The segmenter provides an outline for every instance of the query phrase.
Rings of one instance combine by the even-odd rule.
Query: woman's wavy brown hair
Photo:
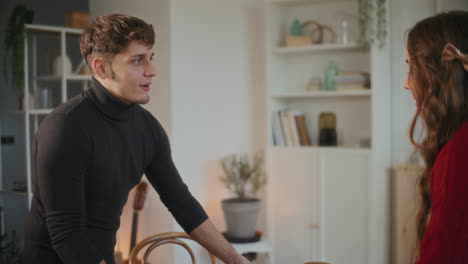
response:
[[[427,228],[430,219],[431,209],[430,182],[432,169],[437,156],[444,146],[468,117],[468,74],[460,60],[456,59],[449,61],[442,60],[443,51],[447,43],[451,43],[463,53],[468,54],[468,12],[460,11],[453,11],[445,13],[441,13],[418,22],[409,32],[407,38],[407,49],[409,57],[409,74],[408,81],[416,101],[416,112],[410,125],[410,139],[412,143],[421,154],[425,163],[425,169],[420,178],[419,184],[422,200],[422,204],[417,217],[417,234],[419,243]],[[415,129],[419,121],[422,126],[423,132],[420,140],[415,140]]]

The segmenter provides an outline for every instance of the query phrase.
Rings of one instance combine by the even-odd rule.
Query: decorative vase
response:
[[[320,113],[318,126],[319,128],[319,145],[322,146],[336,146],[337,144],[336,122],[336,115],[330,112]]]
[[[25,97],[24,92],[21,92],[18,97],[18,110],[21,111],[25,111],[25,102],[26,98]],[[31,92],[29,92],[29,109],[34,109],[35,105],[35,98]]]
[[[46,109],[50,108],[52,104],[51,105],[52,98],[51,89],[47,87],[41,87],[39,91],[38,106],[39,108]]]
[[[56,57],[53,63],[53,70],[52,68],[53,75],[62,75],[62,61],[63,63],[62,56],[60,55]],[[72,70],[72,66],[71,59],[67,56],[65,56],[65,74],[70,74]]]
[[[330,61],[325,71],[324,82],[324,86],[325,90],[330,91],[335,91],[336,89],[335,84],[334,77],[339,74],[339,70],[337,65],[335,61]]]

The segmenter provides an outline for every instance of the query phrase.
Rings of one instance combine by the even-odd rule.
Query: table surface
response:
[[[250,252],[263,253],[270,253],[272,250],[271,243],[266,239],[259,240],[261,241],[250,243],[231,243],[236,250],[239,254],[242,254]]]

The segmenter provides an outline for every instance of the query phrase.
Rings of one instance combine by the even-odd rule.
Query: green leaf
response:
[[[229,155],[221,159],[221,166],[224,172],[224,175],[220,177],[221,182],[225,185],[227,189],[234,193],[238,199],[247,199],[255,196],[257,192],[262,186],[266,184],[266,176],[263,170],[263,155],[261,152],[257,152],[254,157],[250,157],[247,153]]]

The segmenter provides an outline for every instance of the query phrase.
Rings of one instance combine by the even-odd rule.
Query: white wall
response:
[[[390,22],[391,54],[391,77],[392,95],[391,99],[392,109],[391,113],[392,117],[392,136],[391,140],[392,144],[392,164],[398,164],[408,162],[413,150],[409,140],[409,125],[415,111],[415,105],[410,92],[403,89],[403,85],[407,72],[407,66],[405,62],[405,37],[408,30],[418,21],[439,12],[457,9],[468,10],[468,1],[464,0],[414,0],[410,1],[402,0],[389,0],[391,20]]]
[[[389,0],[390,26],[391,72],[391,120],[392,164],[406,163],[412,154],[413,150],[409,140],[409,125],[415,111],[415,103],[410,92],[403,88],[405,78],[406,78],[408,68],[405,62],[405,49],[406,33],[415,23],[424,18],[435,14],[436,10],[436,4],[435,0],[414,0],[410,1],[402,0]]]
[[[173,157],[180,173],[194,195],[204,207],[214,224],[221,230],[225,229],[224,221],[220,205],[221,200],[229,195],[218,180],[222,172],[218,163],[222,156],[236,152],[256,150],[264,146],[266,132],[264,82],[263,6],[261,0],[170,0],[159,1],[143,0],[126,1],[122,0],[90,0],[90,11],[93,17],[104,13],[119,12],[137,16],[156,26],[157,45],[156,52],[160,62],[158,66],[158,82],[152,92],[152,100],[147,108],[162,121],[172,141]],[[142,217],[140,237],[158,232],[180,230],[172,221],[166,222],[166,210],[162,208],[156,195],[152,194]],[[122,220],[123,237],[128,237],[130,220],[130,206],[126,205]],[[187,255],[177,250],[173,261],[167,256],[168,260],[160,263],[187,263]],[[122,242],[125,256],[128,247],[126,242]],[[163,224],[155,227],[155,223],[160,223],[163,212]],[[264,221],[260,222],[260,229],[265,226]]]
[[[153,88],[150,93],[151,100],[145,107],[161,122],[170,138],[172,137],[170,102],[171,93],[170,90],[170,77],[169,24],[169,4],[168,0],[137,0],[133,1],[117,0],[90,0],[90,13],[93,18],[99,15],[111,13],[122,13],[138,17],[153,25],[156,33],[156,42],[154,47],[156,55],[155,62],[158,76],[153,79]],[[162,205],[156,192],[151,188],[146,200],[146,204],[144,209],[140,214],[139,228],[137,240],[140,240],[150,235],[163,232],[172,231],[173,227],[172,219],[166,208]],[[127,258],[129,249],[129,240],[131,231],[132,208],[134,193],[133,191],[129,194],[129,199],[124,209],[121,219],[121,226],[118,237],[120,238],[118,245],[122,251],[124,258]],[[156,252],[158,259],[162,263],[173,263],[172,248],[168,247]]]
[[[174,157],[182,175],[186,175],[190,186],[197,190],[203,190],[198,199],[207,206],[211,214],[218,210],[222,187],[219,183],[218,177],[221,173],[217,162],[221,156],[238,151],[247,151],[263,146],[263,139],[259,138],[264,135],[262,115],[264,109],[261,96],[258,92],[262,90],[263,70],[263,52],[258,36],[251,38],[255,34],[261,35],[262,11],[259,4],[249,0],[236,1],[204,0],[173,0],[171,4],[171,40],[172,104],[174,139]],[[214,215],[215,220],[219,217]]]
[[[445,11],[449,10],[458,9],[464,10],[468,10],[468,1],[464,0],[436,0],[436,4],[437,12]]]
[[[233,152],[248,151],[262,146],[264,140],[259,138],[265,134],[264,129],[262,84],[263,78],[263,39],[261,26],[263,22],[261,1],[243,0],[236,1],[224,0],[172,0],[171,5],[171,75],[174,148],[174,158],[182,175],[186,176],[186,181],[206,209],[211,219],[219,229],[224,230],[224,221],[220,207],[220,200],[227,195],[219,180],[221,173],[218,160],[222,156]],[[185,255],[177,254],[176,263],[184,263]]]

